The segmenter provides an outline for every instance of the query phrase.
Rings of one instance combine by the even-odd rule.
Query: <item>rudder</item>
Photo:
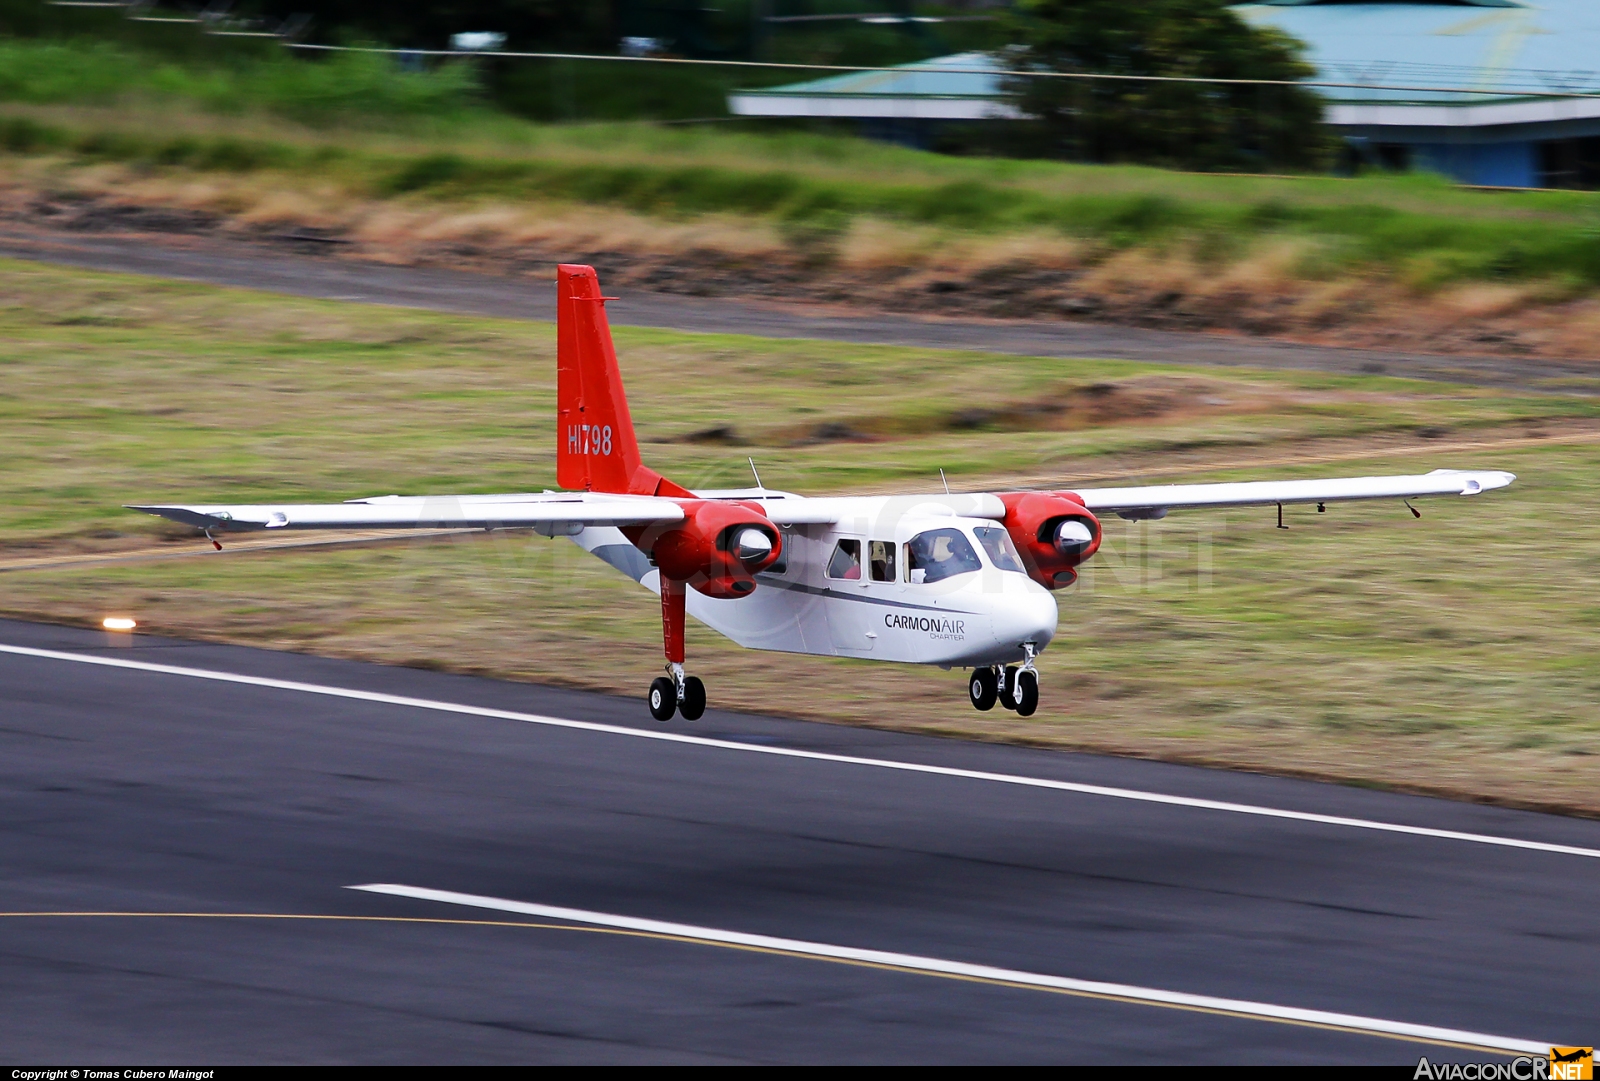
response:
[[[557,482],[563,489],[601,492],[685,496],[691,494],[643,465],[629,411],[605,309],[595,270],[587,265],[558,265],[558,369]]]

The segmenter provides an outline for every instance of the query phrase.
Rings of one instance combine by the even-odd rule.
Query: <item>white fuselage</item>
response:
[[[690,589],[687,598],[688,614],[742,646],[758,649],[960,667],[1009,663],[1025,659],[1024,642],[1041,652],[1056,633],[1058,614],[1054,596],[1020,570],[1000,569],[1010,545],[996,555],[996,520],[968,515],[991,509],[968,496],[870,497],[812,500],[774,492],[755,492],[780,527],[784,554],[772,568],[757,575],[758,588],[745,598],[715,599]],[[660,575],[616,527],[588,527],[572,537],[573,541],[657,593]],[[926,563],[931,549],[949,556],[953,546],[964,561],[940,566]],[[725,498],[746,493],[702,493]],[[926,566],[912,568],[920,553]]]

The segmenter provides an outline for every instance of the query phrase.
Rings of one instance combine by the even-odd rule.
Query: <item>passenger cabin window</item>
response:
[[[869,568],[871,581],[891,582],[896,580],[896,546],[893,542],[879,541],[869,541]]]
[[[906,546],[906,563],[909,581],[915,584],[932,583],[960,574],[981,569],[981,563],[969,540],[959,529],[947,527],[927,531],[917,535]]]
[[[861,576],[861,563],[860,540],[844,539],[839,541],[827,565],[827,577],[836,579],[859,580]]]
[[[974,528],[974,533],[993,564],[998,570],[1024,572],[1024,568],[1007,530],[999,526],[982,526]]]

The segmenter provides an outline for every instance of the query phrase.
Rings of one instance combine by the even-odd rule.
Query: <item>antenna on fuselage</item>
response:
[[[951,494],[947,479],[945,475],[945,472],[942,467],[939,470],[941,478],[946,494]]]
[[[758,473],[754,464],[753,457],[746,458],[750,465],[756,484],[757,490],[761,491],[765,490]]]

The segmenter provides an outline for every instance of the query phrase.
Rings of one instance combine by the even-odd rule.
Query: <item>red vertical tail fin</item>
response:
[[[563,489],[618,493],[686,496],[690,493],[643,466],[626,399],[596,272],[589,266],[561,264],[558,268],[558,371],[557,482]]]

